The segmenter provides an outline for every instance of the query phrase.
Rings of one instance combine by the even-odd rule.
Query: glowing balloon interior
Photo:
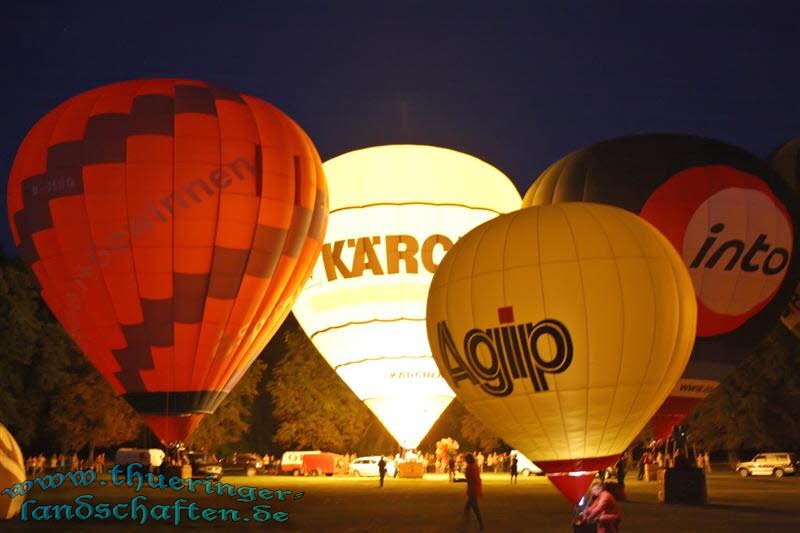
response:
[[[35,273],[48,306],[88,358],[165,443],[187,438],[204,414],[212,413],[242,376],[288,313],[294,296],[303,285],[319,253],[327,214],[325,181],[317,151],[304,132],[284,114],[261,99],[193,80],[154,79],[119,83],[95,89],[68,100],[40,120],[28,134],[17,153],[8,188],[8,208],[13,234],[22,256]]]
[[[695,336],[696,304],[689,274],[673,247],[656,229],[635,215],[615,207],[585,203],[564,203],[551,206],[533,207],[503,215],[472,230],[448,252],[434,276],[430,290],[427,312],[428,338],[439,370],[468,409],[505,441],[534,461],[576,503],[593,476],[562,476],[607,467],[625,450],[675,385],[688,360]]]
[[[335,158],[323,164],[330,188],[331,213],[323,252],[292,311],[321,354],[355,393],[369,407],[404,448],[415,448],[454,397],[430,356],[425,330],[425,304],[430,280],[443,256],[464,233],[482,222],[519,207],[520,197],[513,184],[497,169],[469,155],[445,149],[426,146],[401,145],[365,148]]]
[[[24,458],[17,442],[4,425],[0,422],[0,491],[26,481]],[[5,494],[0,494],[0,520],[13,518],[18,512],[25,499],[25,495],[18,495],[12,498]]]

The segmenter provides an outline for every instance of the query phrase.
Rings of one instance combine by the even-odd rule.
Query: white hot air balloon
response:
[[[406,450],[415,448],[455,396],[432,359],[425,326],[427,292],[433,275],[444,254],[463,235],[476,226],[500,214],[520,208],[521,199],[514,185],[502,172],[475,157],[452,150],[428,146],[394,145],[355,150],[326,162],[323,166],[329,185],[330,213],[323,251],[310,278],[294,305],[293,313],[320,353]]]

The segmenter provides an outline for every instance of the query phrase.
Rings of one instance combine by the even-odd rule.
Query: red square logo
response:
[[[498,314],[499,322],[502,324],[514,322],[513,306],[509,306],[507,307],[498,308]]]

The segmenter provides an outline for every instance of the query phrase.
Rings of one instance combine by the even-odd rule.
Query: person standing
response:
[[[620,487],[624,490],[624,479],[626,475],[627,465],[626,454],[622,454],[618,461],[616,465],[616,475],[617,481]]]
[[[511,481],[512,485],[513,484],[517,483],[518,471],[518,459],[516,454],[512,455],[510,471]]]
[[[704,463],[703,465],[704,457],[702,451],[700,452],[695,454],[695,467],[702,469],[704,469]]]
[[[648,452],[643,452],[639,459],[638,466],[638,470],[637,479],[641,481],[644,477],[645,470],[647,462]]]
[[[379,459],[378,465],[380,481],[380,487],[383,487],[384,483],[384,479],[386,474],[386,462],[384,456],[381,456],[380,461]]]
[[[703,459],[705,473],[707,474],[712,472],[712,469],[710,459],[710,453],[706,450],[703,456],[704,457],[704,461]]]
[[[465,474],[465,478],[455,481],[467,483],[467,501],[464,508],[463,518],[466,522],[469,518],[469,512],[471,508],[477,519],[480,529],[483,530],[483,522],[478,500],[482,495],[482,483],[479,469],[472,454],[467,454],[465,458],[466,463]]]
[[[450,482],[454,482],[455,478],[455,468],[456,464],[455,457],[451,455],[448,462],[448,470],[449,480]]]

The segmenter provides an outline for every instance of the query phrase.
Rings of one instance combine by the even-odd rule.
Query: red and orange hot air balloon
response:
[[[319,252],[327,218],[327,191],[319,157],[312,142],[297,124],[264,100],[195,80],[153,79],[112,84],[75,96],[50,112],[31,129],[17,153],[8,188],[9,213],[13,234],[22,256],[38,277],[46,303],[82,350],[116,390],[140,413],[163,442],[184,441],[206,413],[212,413],[242,376],[291,309],[292,302],[309,275]]]

